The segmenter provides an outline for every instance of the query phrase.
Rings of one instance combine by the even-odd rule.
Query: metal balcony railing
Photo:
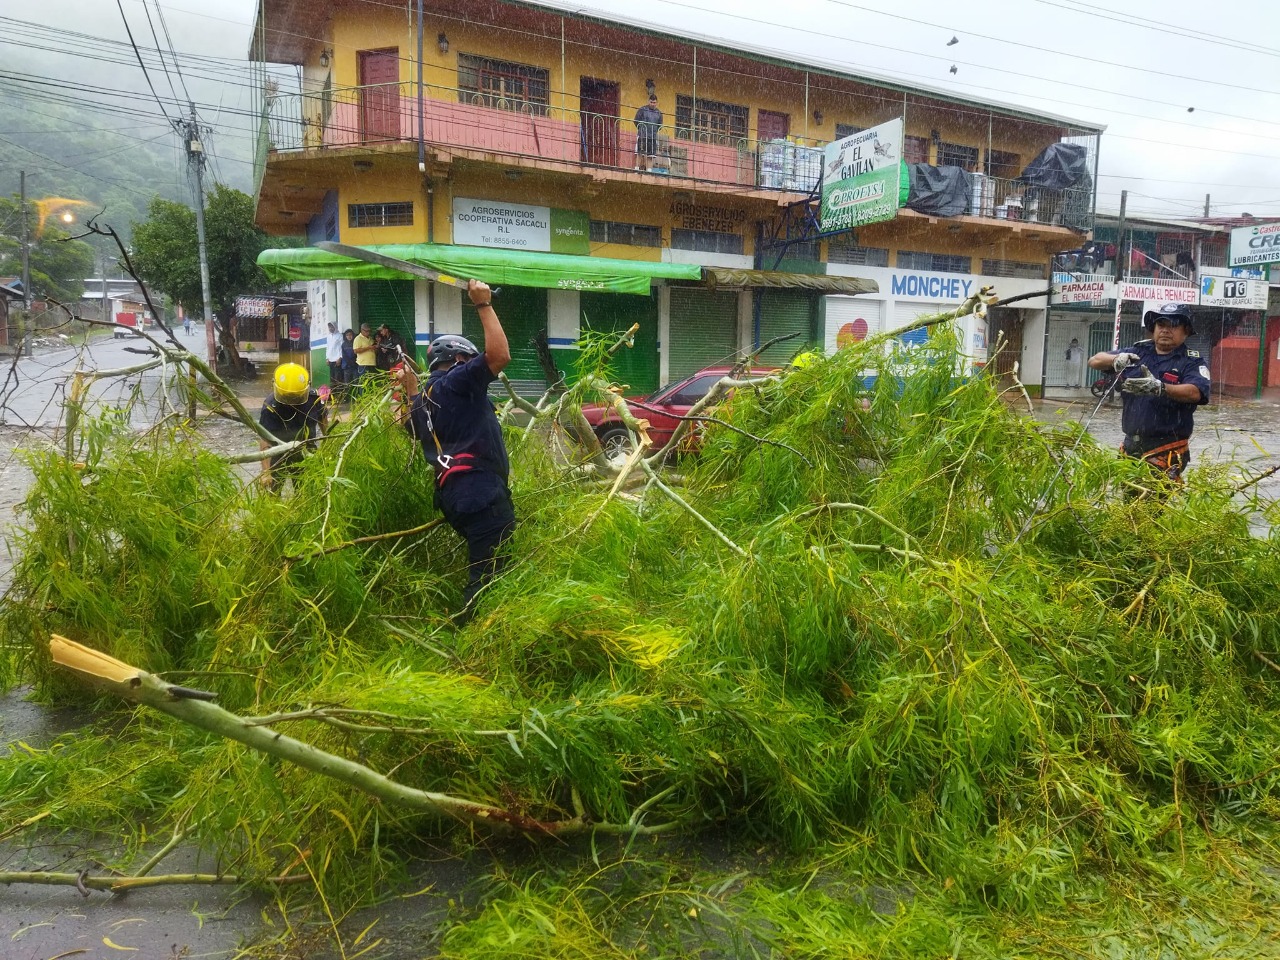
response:
[[[762,140],[733,133],[664,124],[654,130],[639,131],[632,119],[584,109],[577,98],[551,93],[551,103],[494,93],[424,84],[424,139],[429,144],[462,150],[621,169],[646,168],[651,174],[809,195],[821,180],[823,140],[796,138]],[[292,94],[267,94],[259,146],[264,156],[280,152],[418,141],[418,86],[405,82]],[[1016,181],[975,174],[968,215],[997,219],[1019,220],[1088,229],[1092,220],[1092,188],[1054,191],[1028,187]],[[623,106],[619,112],[633,116],[635,109]]]

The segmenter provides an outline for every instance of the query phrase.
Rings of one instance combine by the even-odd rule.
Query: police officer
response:
[[[1144,324],[1152,336],[1118,353],[1103,351],[1090,358],[1089,365],[1094,370],[1113,370],[1119,374],[1123,402],[1122,425],[1125,434],[1122,451],[1125,455],[1146,461],[1171,480],[1178,481],[1189,460],[1189,439],[1192,434],[1194,409],[1210,400],[1211,387],[1209,367],[1199,352],[1186,349],[1185,340],[1194,333],[1190,308],[1181,304],[1166,304],[1144,315]]]
[[[486,390],[510,361],[509,343],[492,304],[488,285],[472,279],[467,290],[476,308],[485,334],[483,353],[467,338],[446,334],[434,338],[426,353],[430,375],[422,391],[410,363],[397,373],[410,405],[410,428],[436,474],[436,501],[447,522],[468,542],[468,582],[464,592],[464,609],[454,620],[460,624],[470,617],[473,597],[500,571],[505,562],[496,553],[515,528],[516,519],[508,486],[509,462],[497,416]]]
[[[285,442],[313,439],[323,436],[326,425],[326,410],[322,399],[315,390],[310,389],[309,374],[305,368],[295,363],[285,363],[277,367],[274,376],[273,394],[265,399],[259,415],[259,423],[275,437]],[[260,481],[270,491],[294,473],[303,456],[303,448],[298,448],[263,460]],[[268,449],[270,445],[260,439],[260,449]]]

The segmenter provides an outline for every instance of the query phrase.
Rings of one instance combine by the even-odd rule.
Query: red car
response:
[[[656,450],[665,446],[681,422],[680,417],[687,415],[692,407],[704,397],[718,381],[732,372],[732,366],[712,366],[661,389],[648,397],[627,398],[629,408],[635,417],[650,422],[649,434]],[[631,453],[631,441],[628,431],[611,406],[597,404],[583,407],[583,412],[598,438],[607,457],[614,459],[625,457]],[[777,372],[775,368],[753,368],[746,375],[755,378]],[[697,431],[692,429],[681,443],[696,443]]]

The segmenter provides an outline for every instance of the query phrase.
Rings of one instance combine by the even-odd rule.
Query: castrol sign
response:
[[[1229,254],[1229,265],[1235,267],[1280,262],[1280,222],[1270,222],[1234,228],[1231,232]]]

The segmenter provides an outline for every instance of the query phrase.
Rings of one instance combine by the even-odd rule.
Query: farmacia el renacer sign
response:
[[[820,230],[824,233],[849,229],[862,224],[894,219],[900,206],[901,153],[903,138],[903,120],[898,118],[834,142],[824,147],[824,175],[820,211]]]

